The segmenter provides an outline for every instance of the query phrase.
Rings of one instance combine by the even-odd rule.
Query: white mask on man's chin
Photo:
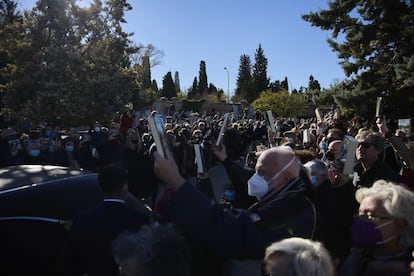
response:
[[[259,199],[259,200],[269,192],[269,184],[282,174],[294,161],[295,160],[295,156],[293,156],[292,160],[280,171],[273,176],[271,180],[267,181],[261,176],[256,172],[248,181],[248,193],[250,196],[254,196]]]

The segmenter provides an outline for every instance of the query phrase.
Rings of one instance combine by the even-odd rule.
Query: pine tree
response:
[[[261,44],[259,44],[259,46],[255,53],[255,63],[253,67],[253,76],[254,94],[252,98],[251,98],[247,100],[252,100],[258,97],[260,93],[261,92],[267,90],[269,85],[269,80],[267,77],[267,66],[268,62],[266,56],[265,58],[264,52],[261,46]]]
[[[342,107],[348,109],[350,114],[355,113],[367,120],[374,120],[376,96],[384,96],[386,111],[390,116],[402,116],[407,117],[414,116],[414,96],[412,92],[414,88],[414,66],[410,65],[410,60],[414,60],[414,29],[412,25],[414,21],[414,7],[412,1],[391,0],[381,1],[372,0],[354,1],[333,0],[328,2],[328,9],[303,15],[303,19],[322,29],[331,31],[331,37],[328,41],[329,45],[338,55],[342,68],[349,79],[348,86],[350,90],[347,95],[335,98],[339,101],[342,100]],[[407,68],[406,73],[401,74],[400,68]]]
[[[23,16],[16,9],[17,3],[11,0],[2,0],[0,3],[0,76],[0,109],[2,109],[4,105],[4,99],[7,92],[7,87],[12,83],[14,78],[13,69],[15,69],[16,62],[19,58],[20,49],[26,46],[24,42]],[[8,108],[10,108],[9,104]]]
[[[251,72],[252,70],[250,57],[247,55],[241,55],[240,58],[239,72],[238,73],[237,82],[236,93],[235,91],[236,96],[243,99],[252,98],[254,98],[249,96],[250,95],[252,91],[252,79]]]
[[[19,99],[10,104],[17,108],[16,113],[21,116],[28,117],[31,121],[38,122],[57,118],[64,122],[78,123],[79,113],[83,114],[87,110],[82,101],[80,88],[84,85],[85,77],[82,71],[83,61],[80,50],[80,39],[79,34],[75,32],[72,23],[74,19],[69,11],[70,7],[68,1],[60,0],[52,2],[44,0],[36,2],[36,7],[27,16],[25,20],[27,31],[26,39],[29,41],[27,47],[21,54],[28,59],[17,61],[20,70],[31,77],[16,77],[16,82],[9,91],[13,93],[8,100]],[[22,108],[21,104],[27,107]]]
[[[27,12],[21,23],[23,31],[14,38],[19,39],[13,42],[14,48],[17,54],[14,60],[15,64],[10,76],[13,81],[5,84],[5,103],[10,108],[11,112],[23,118],[30,118],[31,122],[48,121],[57,119],[62,123],[74,125],[97,120],[102,121],[112,119],[112,113],[120,109],[129,101],[136,86],[136,73],[130,66],[130,55],[136,51],[129,39],[130,34],[125,33],[122,29],[122,25],[125,21],[123,13],[132,7],[124,0],[114,0],[106,1],[104,6],[100,0],[95,0],[89,7],[81,8],[73,0],[39,0],[31,11]],[[4,49],[1,43],[0,53]]]

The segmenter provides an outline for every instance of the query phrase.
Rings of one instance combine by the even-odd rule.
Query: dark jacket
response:
[[[361,163],[359,163],[355,166],[355,170],[359,176],[359,181],[356,183],[358,187],[371,187],[376,180],[382,179],[399,183],[401,176],[392,169],[381,161],[380,158],[366,171],[364,171]]]
[[[12,161],[10,144],[9,143],[6,139],[1,139],[0,137],[0,167],[3,166],[7,166],[12,165]]]
[[[351,251],[351,253],[339,270],[339,275],[342,276],[352,275],[359,276],[386,276],[390,275],[397,276],[401,276],[410,275],[410,262],[413,260],[411,255],[413,248],[402,251],[398,254],[390,256],[382,255],[377,256],[368,250],[354,247]]]
[[[188,182],[172,195],[171,201],[166,211],[168,218],[173,221],[182,229],[189,239],[190,243],[197,244],[211,251],[217,256],[224,258],[238,258],[263,259],[265,248],[273,242],[289,237],[296,236],[307,238],[313,238],[316,225],[316,212],[312,203],[304,194],[303,183],[298,177],[288,183],[282,190],[272,193],[272,191],[248,210],[234,209],[226,209],[219,205],[212,205],[209,199],[195,188]]]
[[[108,202],[104,201],[102,205],[98,207],[85,210],[76,215],[67,240],[65,245],[64,258],[62,269],[66,275],[109,275],[119,275],[117,266],[111,254],[111,243],[117,235],[126,230],[137,230],[144,224],[149,223],[148,217],[145,215],[127,207],[122,202]]]
[[[256,197],[248,196],[248,188],[247,183],[249,179],[256,172],[249,168],[245,168],[238,163],[231,160],[231,158],[226,158],[222,163],[225,168],[233,187],[235,195],[235,199],[233,203],[234,207],[239,208],[246,209],[253,204],[257,202]]]

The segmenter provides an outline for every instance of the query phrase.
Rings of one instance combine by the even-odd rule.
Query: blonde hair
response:
[[[372,196],[382,201],[383,205],[387,212],[389,214],[394,218],[398,218],[405,219],[408,225],[406,231],[401,236],[399,244],[401,249],[406,249],[412,247],[414,244],[414,193],[407,188],[402,184],[397,184],[383,180],[378,180],[369,188],[360,188],[356,193],[355,197],[358,202],[361,203],[365,197]]]
[[[335,276],[335,270],[331,257],[328,252],[320,242],[297,237],[291,237],[272,244],[266,248],[264,261],[267,261],[274,253],[283,253],[292,257],[290,269],[294,272],[293,275],[310,276]]]

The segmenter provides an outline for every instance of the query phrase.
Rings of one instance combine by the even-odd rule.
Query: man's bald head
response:
[[[256,164],[256,172],[260,175],[267,181],[272,181],[269,184],[269,191],[277,187],[281,187],[288,183],[290,180],[299,176],[299,163],[295,160],[296,158],[293,152],[289,147],[282,147],[275,147],[265,150],[260,156]],[[277,179],[273,179],[275,175],[284,170]]]

